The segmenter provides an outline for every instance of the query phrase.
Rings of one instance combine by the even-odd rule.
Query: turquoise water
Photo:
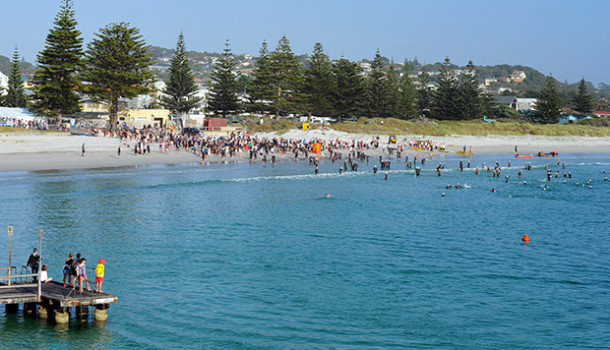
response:
[[[460,173],[456,156],[428,161],[420,177],[394,163],[388,181],[371,171],[374,162],[360,166],[360,172],[338,175],[339,164],[322,163],[317,177],[307,162],[281,162],[274,166],[242,162],[234,164],[161,166],[127,169],[0,174],[2,226],[14,225],[13,265],[25,264],[32,247],[38,247],[37,229],[44,228],[43,255],[52,277],[61,278],[60,270],[68,252],[81,252],[92,268],[100,257],[107,259],[104,289],[119,296],[119,303],[111,305],[107,325],[71,323],[69,330],[0,309],[0,349],[15,349],[32,346],[43,349],[72,348],[127,349],[203,348],[210,349],[372,349],[410,348],[431,349],[606,348],[610,342],[610,250],[608,208],[610,182],[603,181],[610,164],[608,155],[561,155],[573,177],[565,181],[555,159],[531,159],[533,169],[516,179],[525,162],[506,155],[474,156],[472,166],[499,162],[504,168],[500,179],[486,172],[476,176],[472,168]],[[560,178],[545,183],[544,163],[560,171]],[[8,265],[8,236],[0,236],[0,258]],[[433,170],[441,160],[447,168],[439,179]],[[465,185],[463,189],[444,189],[447,183]],[[523,244],[520,237],[527,233],[532,243]],[[503,182],[508,174],[512,183]]]

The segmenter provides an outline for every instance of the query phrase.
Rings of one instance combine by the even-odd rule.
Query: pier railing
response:
[[[13,289],[35,287],[37,288],[36,302],[41,302],[41,281],[39,273],[31,274],[14,274],[10,273],[5,275],[0,275],[0,281],[7,281],[7,284],[0,283],[0,289]],[[4,271],[3,270],[12,272],[16,268],[13,266],[12,268],[6,267],[0,267],[0,271]],[[29,282],[27,278],[35,278],[38,280],[35,282]],[[15,283],[18,278],[21,281],[26,281],[22,282]],[[12,281],[15,280],[15,282]]]

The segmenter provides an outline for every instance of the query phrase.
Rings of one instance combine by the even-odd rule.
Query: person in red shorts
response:
[[[98,263],[95,270],[96,272],[96,291],[100,293],[103,293],[102,289],[102,285],[104,278],[105,267],[104,262],[105,264],[105,259],[101,258]]]

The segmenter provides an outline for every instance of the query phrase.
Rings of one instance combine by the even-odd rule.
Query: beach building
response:
[[[124,123],[131,127],[142,128],[142,127],[150,125],[154,127],[162,127],[167,126],[170,121],[170,114],[169,110],[161,109],[136,109],[132,110],[129,110],[119,113],[119,122]]]

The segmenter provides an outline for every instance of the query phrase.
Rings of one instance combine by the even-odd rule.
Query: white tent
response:
[[[36,120],[40,120],[44,119],[29,111],[29,109],[25,108],[1,107],[0,108],[0,118],[6,118],[23,120],[28,121]]]

